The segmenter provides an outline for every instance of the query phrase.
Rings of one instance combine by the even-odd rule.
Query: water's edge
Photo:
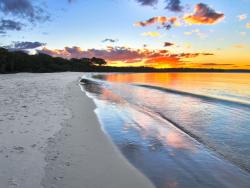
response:
[[[227,159],[223,154],[208,146],[201,139],[191,132],[186,129],[185,128],[174,121],[167,117],[163,114],[157,111],[152,113],[158,116],[162,119],[176,128],[184,134],[185,134],[195,141],[196,141],[201,145],[205,147],[211,155],[229,164],[240,170],[243,175],[244,173],[247,177],[249,175],[249,171],[247,171],[244,167],[240,166],[234,162]],[[150,89],[154,89],[161,90],[167,92],[173,92],[174,94],[183,95],[187,95],[193,97],[203,97],[204,100],[224,102],[229,103],[229,105],[247,105],[249,108],[248,104],[242,104],[234,101],[230,101],[221,99],[216,99],[204,96],[199,96],[199,95],[182,92],[170,90],[162,88],[156,87],[151,88],[151,86],[145,85],[135,85],[138,87],[144,87]],[[100,84],[99,81],[95,81],[95,79],[83,77],[80,83],[84,85],[84,84],[88,85],[89,84]],[[104,133],[109,137],[110,137],[109,133],[103,129]],[[93,97],[89,97],[96,103],[96,106],[99,106],[96,102]],[[100,81],[103,83],[106,81]],[[86,93],[88,92],[83,89]],[[99,115],[98,118],[100,119]],[[115,142],[114,145],[116,145]],[[142,171],[139,169],[138,169],[138,170]]]

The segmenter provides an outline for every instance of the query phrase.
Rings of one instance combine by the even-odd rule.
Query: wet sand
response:
[[[41,74],[26,74],[0,75],[0,177],[1,187],[37,188],[41,187],[48,188],[66,188],[70,187],[75,188],[99,188],[104,187],[115,188],[132,187],[142,188],[153,187],[150,181],[146,178],[125,159],[104,134],[101,129],[98,121],[94,112],[95,105],[80,89],[77,82],[82,73],[63,73]]]

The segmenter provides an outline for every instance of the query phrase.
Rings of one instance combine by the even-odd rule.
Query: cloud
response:
[[[174,12],[181,12],[183,10],[183,6],[182,8],[180,0],[166,0],[167,4],[166,9],[167,9]]]
[[[163,28],[167,30],[171,29],[173,25],[178,24],[178,20],[177,17],[172,17],[168,18],[164,16],[160,16],[156,17],[153,17],[145,21],[143,21],[137,22],[133,25],[139,27],[143,27],[150,26],[156,24],[160,24],[160,26],[158,26],[158,29]]]
[[[172,54],[168,53],[168,50],[166,53],[161,55],[150,58],[148,58],[145,60],[145,64],[149,64],[151,66],[162,67],[166,67],[167,64],[167,67],[182,67],[182,66],[185,61],[185,59],[195,58],[199,56],[203,56],[212,55],[214,54],[206,53],[188,53]]]
[[[195,8],[194,13],[190,14],[186,16],[184,16],[184,19],[187,23],[192,24],[215,24],[217,23],[224,18],[224,14],[223,13],[219,13],[209,7],[208,6],[208,5],[201,3],[200,3],[195,6]]]
[[[144,63],[145,66],[154,66],[171,65],[175,65],[182,62],[185,58],[194,58],[200,56],[214,55],[209,53],[188,53],[172,54],[166,50],[150,50],[145,48],[143,49],[135,49],[124,47],[110,47],[106,49],[93,49],[83,50],[78,47],[66,47],[63,49],[59,49],[51,50],[47,48],[43,48],[42,50],[37,50],[37,52],[47,54],[53,56],[61,57],[70,59],[71,58],[90,58],[95,57],[102,58],[108,61],[112,65],[118,62],[122,62],[125,66],[127,64],[140,63]]]
[[[141,34],[144,36],[156,37],[160,37],[162,35],[158,32],[145,32]]]
[[[165,8],[169,10],[174,12],[178,12],[182,11],[183,7],[182,8],[180,0],[165,0],[166,4],[167,4]],[[144,6],[154,6],[160,1],[156,0],[135,0],[139,3]]]
[[[246,25],[247,26],[245,27],[250,29],[250,23],[247,23]]]
[[[75,47],[65,47],[64,49],[60,50],[61,49],[52,50],[45,48],[41,49],[43,50],[38,50],[38,52],[47,54],[53,56],[57,56],[67,58],[84,58],[82,57],[89,58],[95,57],[104,58],[105,60],[114,61],[124,61],[133,59],[133,60],[137,59],[141,59],[143,57],[141,53],[138,52],[140,51],[129,49],[131,48],[119,47],[110,47],[107,49],[93,49],[83,50],[79,47],[73,46]]]
[[[107,38],[101,41],[104,42],[102,43],[109,42],[113,43],[118,42],[118,39],[113,39]]]
[[[152,6],[158,3],[158,0],[135,0],[142,5],[147,6]]]
[[[45,46],[46,44],[47,43],[36,42],[32,42],[24,41],[26,42],[15,41],[17,42],[13,42],[13,44],[6,46],[5,47],[5,48],[13,50],[29,50],[34,49]]]
[[[164,47],[167,47],[175,45],[174,44],[170,42],[164,42]]]
[[[237,16],[240,22],[241,21],[247,19],[247,14],[242,14]]]
[[[158,16],[160,17],[153,17],[145,21],[136,22],[134,25],[136,26],[140,26],[144,27],[152,25],[157,23],[164,24],[167,22],[168,22],[169,19],[167,17],[163,16]]]
[[[37,21],[44,21],[49,19],[49,17],[44,9],[34,5],[30,0],[0,0],[0,12],[1,10],[4,14],[8,15],[8,14],[16,17],[20,17],[26,19],[27,19],[32,22]]]
[[[7,20],[4,19],[0,20],[0,32],[1,34],[5,34],[7,30],[8,31],[10,30],[14,31],[12,30],[16,31],[20,31],[24,25],[22,23],[11,20]]]

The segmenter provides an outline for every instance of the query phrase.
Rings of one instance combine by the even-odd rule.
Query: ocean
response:
[[[95,73],[84,75],[80,86],[94,101],[97,107],[95,111],[105,133],[132,165],[148,177],[158,188],[178,187],[250,187],[250,89],[250,75],[234,73],[128,73],[124,74],[118,73]]]

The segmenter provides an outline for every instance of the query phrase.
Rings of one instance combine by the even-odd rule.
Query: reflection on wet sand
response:
[[[214,188],[233,187],[250,187],[250,176],[237,167],[232,165],[228,162],[220,159],[217,155],[207,149],[187,134],[181,131],[170,122],[168,122],[148,107],[150,106],[171,104],[171,100],[161,95],[153,95],[149,90],[137,89],[128,89],[125,85],[115,86],[107,85],[96,82],[90,82],[83,85],[89,96],[95,100],[97,107],[97,114],[101,122],[104,129],[127,159],[137,168],[141,171],[154,183],[157,188],[180,188],[187,187],[198,188],[202,187],[207,188],[216,187]],[[182,103],[180,107],[182,111],[181,116],[188,121],[192,121],[192,117],[189,112],[190,106],[188,103]],[[200,110],[197,106],[197,112]]]
[[[146,140],[146,139],[150,140],[150,138],[154,137],[154,140],[159,142],[162,143],[157,145],[161,145],[164,147],[171,147],[177,149],[187,149],[191,151],[194,151],[195,149],[191,144],[184,139],[183,135],[182,135],[177,131],[173,129],[173,130],[170,129],[166,127],[166,123],[164,121],[162,122],[160,117],[153,117],[159,119],[157,120],[153,119],[151,113],[151,117],[149,116],[145,116],[145,114],[140,112],[134,111],[131,118],[134,120],[134,124],[129,125],[132,126],[136,127],[142,138]],[[154,149],[154,145],[152,145],[153,150]],[[149,113],[148,111],[147,114]]]

